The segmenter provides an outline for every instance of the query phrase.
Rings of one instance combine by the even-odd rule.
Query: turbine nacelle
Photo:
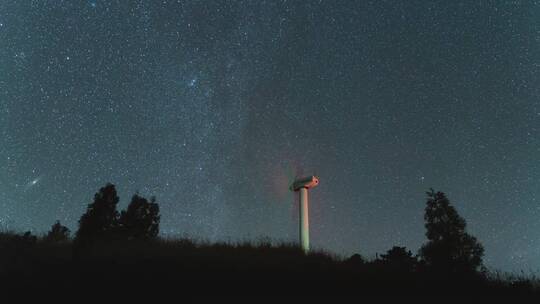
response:
[[[295,180],[291,186],[290,185],[290,190],[294,191],[298,191],[302,188],[310,189],[311,188],[315,187],[319,184],[319,180],[318,177],[314,176],[308,176],[310,177],[305,177]]]

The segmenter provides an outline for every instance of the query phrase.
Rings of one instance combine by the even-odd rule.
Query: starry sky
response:
[[[358,252],[370,258],[394,245],[408,246],[414,253],[425,241],[423,215],[425,192],[431,187],[445,192],[486,249],[485,264],[506,271],[539,271],[540,265],[540,3],[536,1],[122,1],[0,0],[0,228],[45,233],[57,218],[73,230],[96,191],[107,182],[116,183],[123,209],[137,190],[144,196],[156,196],[162,212],[161,235],[173,237],[183,236],[212,241],[258,240],[263,237],[284,241],[296,241],[298,233],[298,207],[287,183],[296,175],[318,174],[321,184],[310,192],[311,245],[343,256]]]

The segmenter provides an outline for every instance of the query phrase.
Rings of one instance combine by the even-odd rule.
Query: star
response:
[[[197,83],[197,78],[194,78],[192,79],[188,82],[188,86],[191,87],[195,87]]]
[[[510,258],[514,252],[535,252],[540,246],[539,212],[540,186],[538,81],[537,21],[540,17],[539,4],[531,1],[518,4],[489,1],[480,9],[470,0],[454,6],[451,1],[421,2],[417,5],[389,4],[384,1],[238,1],[233,5],[224,1],[88,1],[66,5],[67,1],[39,1],[39,6],[12,0],[0,10],[1,91],[0,100],[0,217],[9,216],[12,228],[45,233],[58,217],[69,219],[65,224],[75,233],[81,214],[98,190],[109,181],[117,185],[122,207],[138,189],[145,198],[155,195],[161,211],[160,230],[172,236],[187,235],[194,238],[231,241],[268,236],[277,240],[296,241],[296,213],[288,188],[288,175],[320,172],[321,184],[309,194],[315,246],[345,257],[357,252],[368,257],[399,242],[415,253],[425,241],[423,221],[425,187],[445,192],[466,220],[472,233],[486,246],[486,259],[493,268],[511,271],[523,267],[540,270],[540,259],[525,254],[520,264]],[[291,164],[292,170],[286,170],[282,164]]]

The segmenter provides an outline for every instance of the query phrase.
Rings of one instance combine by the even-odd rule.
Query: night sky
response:
[[[529,1],[120,1],[0,0],[0,228],[45,233],[57,218],[74,232],[79,218],[99,188],[109,181],[117,185],[123,210],[136,190],[145,196],[155,195],[162,211],[161,235],[175,237],[184,236],[213,241],[259,240],[263,235],[279,241],[296,241],[298,233],[298,207],[287,185],[291,175],[318,174],[321,184],[310,192],[311,245],[343,256],[358,252],[371,258],[397,244],[415,251],[425,242],[423,214],[428,188],[444,191],[486,249],[485,263],[490,267],[511,271],[540,269],[540,3]]]

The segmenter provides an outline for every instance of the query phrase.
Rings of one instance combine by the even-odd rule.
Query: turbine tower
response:
[[[308,189],[315,187],[319,184],[319,179],[315,176],[303,177],[305,178],[296,179],[292,184],[290,188],[292,191],[299,192],[300,204],[299,208],[300,212],[299,227],[300,240],[300,244],[304,252],[307,253],[309,250],[309,228],[308,205]]]

